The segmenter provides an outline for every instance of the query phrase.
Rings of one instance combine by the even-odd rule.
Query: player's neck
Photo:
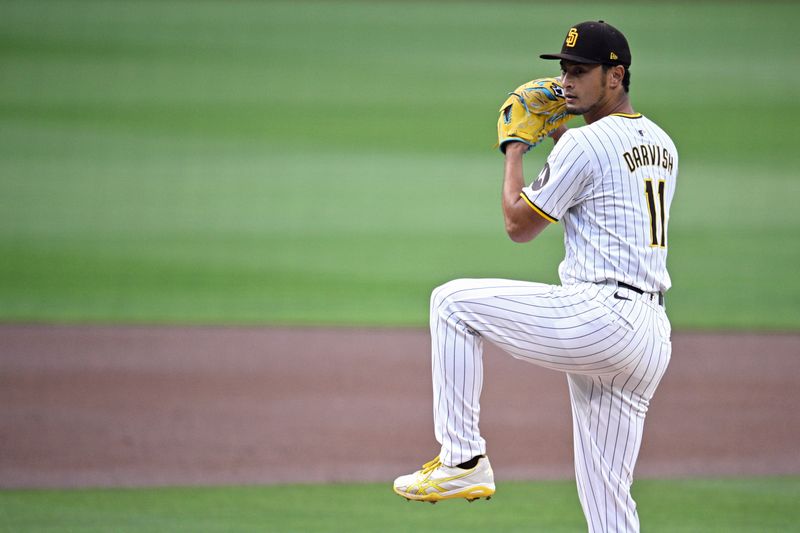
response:
[[[589,111],[583,115],[584,120],[586,124],[590,124],[605,117],[616,113],[633,114],[634,112],[627,93],[622,92],[617,99],[610,101],[594,110]]]

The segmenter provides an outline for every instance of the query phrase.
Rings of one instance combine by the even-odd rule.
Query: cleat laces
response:
[[[442,465],[440,458],[437,456],[436,458],[424,464],[420,473],[427,476],[429,475],[440,466]]]

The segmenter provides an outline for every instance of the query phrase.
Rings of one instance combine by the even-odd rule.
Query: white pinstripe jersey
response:
[[[675,188],[678,169],[678,156],[674,143],[660,127],[640,114],[613,114],[584,127],[569,129],[554,147],[536,181],[523,189],[522,196],[535,211],[553,222],[560,221],[564,224],[566,255],[559,268],[560,281],[565,285],[586,282],[620,281],[649,292],[665,292],[672,284],[666,268],[669,211]]]

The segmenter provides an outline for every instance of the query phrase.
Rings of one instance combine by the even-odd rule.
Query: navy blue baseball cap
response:
[[[577,63],[592,64],[621,65],[629,67],[631,63],[631,55],[627,40],[621,31],[601,20],[582,22],[569,29],[559,54],[540,54],[541,59],[565,60]]]

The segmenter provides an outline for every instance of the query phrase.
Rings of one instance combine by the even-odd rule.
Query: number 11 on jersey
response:
[[[664,203],[665,185],[665,180],[659,180],[657,194],[655,193],[652,179],[645,179],[645,194],[648,206],[648,210],[650,218],[650,224],[651,246],[666,248],[665,217],[665,207]]]

